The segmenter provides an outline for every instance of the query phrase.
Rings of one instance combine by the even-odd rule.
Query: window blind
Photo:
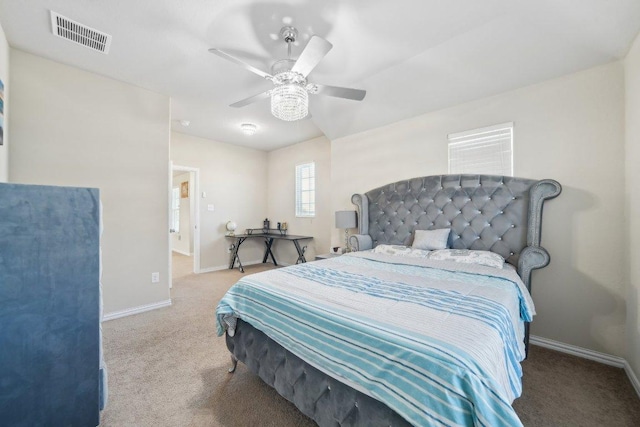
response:
[[[309,163],[301,164],[296,166],[296,217],[315,217],[315,165],[314,161]]]
[[[449,161],[449,173],[456,174],[487,174],[513,176],[513,123],[502,124],[460,133],[448,135]]]

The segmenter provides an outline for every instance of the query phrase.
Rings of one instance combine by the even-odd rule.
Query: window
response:
[[[171,202],[172,209],[171,228],[175,233],[179,233],[180,229],[180,189],[181,188],[177,187],[172,189],[172,204]]]
[[[315,217],[315,165],[314,161],[309,163],[301,164],[296,166],[296,217]]]
[[[513,176],[513,122],[504,124],[448,135],[449,159],[449,173],[456,174],[485,174]]]

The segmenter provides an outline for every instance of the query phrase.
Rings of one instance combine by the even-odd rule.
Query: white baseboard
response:
[[[222,270],[229,269],[229,264],[217,266],[205,268],[201,268],[198,273],[205,273],[218,271]],[[249,266],[258,264],[262,264],[262,260],[254,260],[256,261],[243,262],[243,266]],[[237,268],[237,263],[236,263],[234,268]]]
[[[167,300],[136,307],[115,312],[109,313],[103,315],[103,321],[107,321],[128,316],[145,312],[152,310],[161,308],[171,306],[172,302],[170,298]]]
[[[625,359],[625,364],[624,368],[630,381],[635,389],[639,397],[640,397],[640,382],[638,378],[633,370],[627,361]]]
[[[627,361],[623,358],[587,349],[581,347],[563,343],[542,337],[530,335],[530,344],[536,345],[542,347],[594,361],[608,365],[624,369],[630,381],[639,397],[640,397],[640,381]]]
[[[192,256],[192,254],[191,253],[176,249],[172,249],[172,251],[186,256]]]
[[[228,263],[227,265],[204,268],[201,268],[198,273],[198,274],[212,272],[228,269]]]
[[[620,368],[624,368],[626,362],[623,358],[587,349],[577,346],[567,344],[537,336],[531,335],[530,340],[531,344],[569,354],[608,365]]]

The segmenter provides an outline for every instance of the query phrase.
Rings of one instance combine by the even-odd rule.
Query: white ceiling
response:
[[[0,22],[12,47],[171,96],[172,126],[173,130],[223,142],[270,150],[323,135],[333,139],[360,132],[421,114],[549,79],[624,57],[640,28],[640,0],[296,0],[284,1],[244,0],[0,0]],[[365,89],[368,96],[361,102],[314,95],[309,99],[312,118],[290,123],[271,117],[268,99],[240,109],[228,107],[231,103],[269,89],[271,84],[254,74],[207,52],[210,47],[220,48],[267,72],[275,59],[286,58],[286,44],[275,37],[284,24],[297,26],[301,36],[292,53],[297,57],[311,34],[323,37],[335,46],[308,78],[312,82]],[[49,9],[114,37],[108,56],[52,36]],[[260,129],[253,137],[242,134],[238,126],[244,122],[256,123]],[[181,118],[192,122],[188,129],[178,124]]]

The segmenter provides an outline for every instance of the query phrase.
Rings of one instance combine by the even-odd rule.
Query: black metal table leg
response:
[[[244,273],[244,269],[242,265],[241,261],[239,257],[238,252],[240,245],[247,239],[242,237],[238,237],[233,245],[233,250],[229,267],[229,269],[233,269],[235,264],[236,259],[238,261],[239,269],[242,273]]]
[[[278,265],[274,256],[271,250],[271,249],[274,239],[272,238],[265,237],[265,242],[266,248],[262,263],[266,263],[267,261],[269,256],[271,256],[272,261],[275,266],[277,266]]]
[[[306,247],[305,245],[305,248],[301,248],[299,244],[298,240],[293,240],[293,242],[298,254],[298,258],[296,262],[296,264],[301,263],[305,263],[307,262],[305,257],[304,254]]]

